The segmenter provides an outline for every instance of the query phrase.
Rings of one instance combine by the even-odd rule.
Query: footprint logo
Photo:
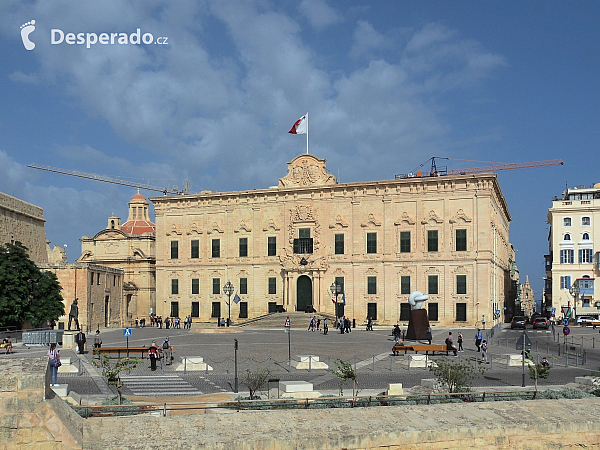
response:
[[[36,44],[29,40],[29,36],[35,29],[35,20],[31,20],[31,21],[21,25],[21,35],[24,47],[28,50],[33,50]]]

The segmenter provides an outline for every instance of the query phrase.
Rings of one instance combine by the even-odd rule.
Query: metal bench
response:
[[[442,344],[418,344],[404,345],[396,344],[392,347],[392,351],[395,357],[399,352],[404,351],[405,355],[409,350],[417,353],[420,351],[425,352],[428,356],[430,351],[434,356],[436,351],[441,352],[446,352],[446,356],[448,356],[448,349],[446,345]]]

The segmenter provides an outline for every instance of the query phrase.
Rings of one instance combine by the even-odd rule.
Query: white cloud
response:
[[[39,78],[38,74],[32,73],[34,74],[26,74],[20,71],[16,71],[8,75],[9,79],[14,82],[17,83],[29,84],[33,85],[38,84]]]
[[[353,35],[353,43],[350,51],[350,55],[355,58],[362,56],[368,56],[373,51],[378,52],[385,48],[389,48],[392,43],[382,34],[377,32],[369,22],[363,20],[359,20]]]
[[[340,22],[342,19],[340,15],[336,10],[329,6],[325,0],[302,0],[298,5],[299,10],[308,20],[312,27],[319,29]]]

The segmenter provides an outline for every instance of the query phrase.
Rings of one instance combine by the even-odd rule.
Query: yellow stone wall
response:
[[[510,215],[495,174],[434,177],[337,184],[325,169],[325,161],[309,154],[298,157],[288,164],[289,175],[281,179],[278,187],[268,189],[152,198],[155,208],[157,231],[156,239],[157,315],[170,315],[172,302],[178,302],[181,317],[191,313],[192,301],[200,304],[200,320],[211,320],[212,302],[220,302],[222,316],[227,318],[227,306],[221,293],[213,295],[212,280],[218,278],[221,286],[229,280],[238,288],[240,278],[248,279],[248,294],[239,294],[243,302],[247,302],[249,318],[268,313],[268,302],[280,304],[288,310],[296,310],[298,279],[307,276],[312,288],[312,304],[320,312],[335,313],[329,287],[337,277],[344,277],[346,297],[345,314],[360,321],[365,319],[369,302],[377,305],[377,322],[392,324],[399,320],[401,303],[406,302],[408,296],[400,291],[401,276],[411,276],[411,289],[428,293],[428,275],[438,275],[439,294],[430,294],[429,303],[438,303],[439,324],[456,325],[456,303],[466,304],[466,324],[475,325],[485,313],[488,326],[492,325],[493,311],[502,310],[510,283],[508,238]],[[301,228],[309,228],[314,246],[313,254],[293,254],[293,243]],[[439,252],[427,252],[427,230],[438,230]],[[467,251],[456,251],[456,229],[467,229]],[[403,230],[411,233],[410,253],[400,253],[400,234]],[[366,253],[367,233],[377,233],[377,253]],[[334,234],[344,234],[345,254],[335,255]],[[467,275],[467,294],[458,294],[456,287],[457,275]],[[268,237],[276,237],[277,256],[267,256]],[[248,257],[239,257],[239,238],[248,238]],[[213,239],[220,240],[220,257],[212,258],[211,247]],[[191,240],[200,241],[199,258],[191,258]],[[376,277],[376,294],[367,293],[368,277]],[[276,278],[276,294],[269,294],[268,278]],[[232,304],[232,320],[239,321],[239,305]],[[172,241],[178,242],[178,259],[171,258]],[[199,294],[192,294],[192,279],[199,279]],[[172,282],[176,278],[180,293],[172,294]],[[303,256],[307,264],[300,264]]]

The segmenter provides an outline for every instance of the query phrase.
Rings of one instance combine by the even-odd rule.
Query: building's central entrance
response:
[[[303,275],[298,278],[297,283],[297,305],[296,310],[298,311],[311,312],[312,310],[313,299],[312,296],[312,282],[311,278],[305,275]]]

